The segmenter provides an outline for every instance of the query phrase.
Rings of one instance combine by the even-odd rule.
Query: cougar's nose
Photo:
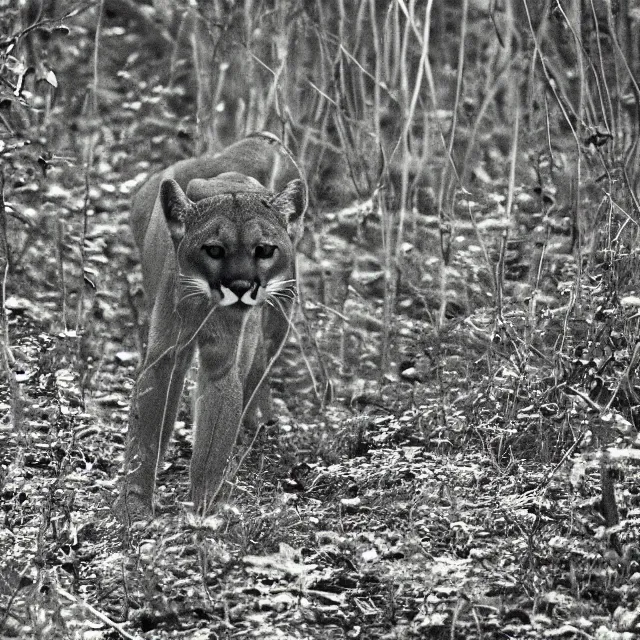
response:
[[[248,291],[252,289],[253,285],[252,281],[246,280],[235,280],[226,285],[239,299]]]

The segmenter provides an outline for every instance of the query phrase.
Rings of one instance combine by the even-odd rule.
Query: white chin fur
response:
[[[220,302],[220,306],[229,306],[235,304],[239,299],[237,295],[232,291],[228,288],[222,285],[220,287],[223,296]]]

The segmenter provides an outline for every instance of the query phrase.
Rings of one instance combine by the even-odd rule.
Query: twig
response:
[[[507,226],[503,231],[499,258],[496,268],[496,317],[501,326],[504,324],[502,315],[503,309],[503,296],[505,256],[509,233],[512,221],[512,209],[515,186],[515,176],[518,146],[519,124],[519,102],[516,101],[514,121],[513,123],[512,144],[510,158],[510,166],[507,199],[504,216],[507,222]]]
[[[52,31],[59,28],[65,28],[63,20],[73,17],[95,6],[94,0],[80,1],[59,18],[55,18],[40,20],[22,30],[11,35],[0,41],[0,48],[8,47],[22,39],[32,31],[39,30]]]
[[[0,300],[0,330],[2,338],[0,346],[2,364],[8,383],[10,394],[12,428],[19,434],[23,434],[23,404],[21,390],[12,367],[14,360],[9,344],[9,336],[6,303],[6,287],[10,265],[9,254],[9,248],[6,229],[6,212],[4,198],[4,173],[0,167]]]
[[[90,174],[94,159],[94,136],[90,136],[84,170],[84,182],[83,223],[80,241],[80,263],[82,279],[80,285],[80,290],[77,303],[76,332],[80,346],[81,333],[84,328],[85,284],[86,250],[86,239],[88,231],[88,212],[90,204],[90,189],[91,183]],[[93,119],[98,118],[99,112],[98,92],[99,88],[99,62],[100,42],[105,0],[100,0],[94,43],[93,72],[93,79],[91,109]]]
[[[11,595],[1,619],[0,620],[0,631],[2,630],[10,614],[11,608],[16,597],[21,588],[21,584],[22,580],[26,574],[32,563],[28,562],[23,569],[19,575],[16,587]]]
[[[64,252],[65,232],[64,221],[59,217],[56,224],[56,259],[58,270],[60,289],[60,294],[61,298],[60,303],[63,326],[65,331],[68,330],[66,301],[67,297],[65,276],[64,271]]]
[[[13,359],[9,347],[8,324],[6,321],[6,286],[9,268],[9,252],[6,227],[6,211],[4,199],[4,173],[0,167],[0,275],[2,279],[1,285],[2,289],[1,294],[1,304],[0,315],[2,323],[2,333],[4,349],[7,353],[8,360],[12,363]]]
[[[120,635],[128,640],[142,640],[140,636],[130,634],[122,628],[122,625],[117,623],[85,601],[73,595],[61,587],[56,587],[56,590],[59,594],[77,604],[79,604],[85,608],[96,617],[100,620],[119,633]]]

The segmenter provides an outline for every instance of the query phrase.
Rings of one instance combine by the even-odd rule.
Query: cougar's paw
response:
[[[149,500],[140,493],[130,488],[129,490],[123,489],[113,505],[113,509],[117,518],[121,523],[129,526],[137,522],[143,522],[151,520],[153,516],[152,500]]]

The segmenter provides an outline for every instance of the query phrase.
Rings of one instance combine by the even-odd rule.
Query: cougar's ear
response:
[[[171,236],[176,246],[181,241],[185,234],[185,221],[188,213],[193,205],[176,181],[172,179],[167,179],[162,182],[160,189],[160,201]]]
[[[302,229],[303,215],[307,206],[307,191],[306,186],[301,179],[296,179],[289,182],[281,192],[275,195],[271,202],[274,207],[284,215],[287,225],[287,230],[291,238],[297,241],[302,234]]]

